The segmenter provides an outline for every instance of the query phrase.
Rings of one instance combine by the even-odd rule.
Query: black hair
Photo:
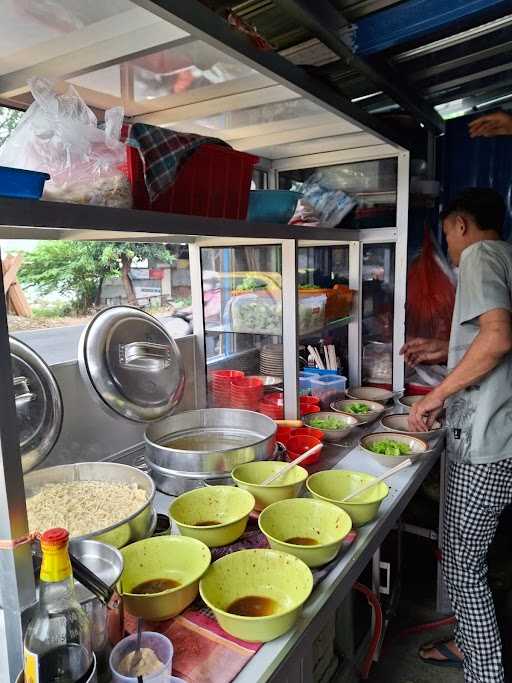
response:
[[[452,200],[441,213],[441,220],[443,221],[449,216],[455,213],[464,213],[469,215],[475,222],[479,229],[486,231],[495,231],[501,234],[506,212],[506,206],[502,195],[493,189],[489,188],[472,187],[464,190]]]

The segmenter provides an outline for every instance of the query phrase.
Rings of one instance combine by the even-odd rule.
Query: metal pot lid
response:
[[[63,413],[62,399],[56,379],[45,361],[31,348],[17,339],[10,337],[10,345],[19,439],[23,473],[28,472],[41,463],[49,454],[57,441],[62,427]]]
[[[137,422],[151,422],[170,414],[182,398],[185,383],[183,366],[180,352],[175,342],[158,320],[145,312],[130,306],[114,306],[99,312],[92,320],[82,334],[79,346],[79,368],[85,382],[102,404],[121,416]]]

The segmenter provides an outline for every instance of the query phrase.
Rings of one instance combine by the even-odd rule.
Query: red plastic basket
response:
[[[196,150],[188,160],[183,163],[171,188],[151,203],[144,180],[143,164],[138,149],[127,146],[127,175],[132,187],[133,205],[136,209],[149,210],[181,214],[236,219],[246,219],[253,168],[260,158],[219,145],[205,144]]]

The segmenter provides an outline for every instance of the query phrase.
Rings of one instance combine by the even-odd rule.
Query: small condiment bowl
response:
[[[380,422],[383,431],[397,432],[407,436],[429,441],[434,441],[444,434],[444,429],[439,421],[434,422],[430,431],[422,432],[414,432],[410,431],[408,423],[408,414],[391,414],[382,418]]]
[[[255,500],[251,493],[233,486],[214,486],[192,490],[181,495],[170,505],[169,515],[176,523],[182,535],[187,536],[200,540],[209,547],[217,547],[227,545],[238,539],[245,531],[249,515],[255,507]]]
[[[198,582],[211,563],[211,555],[209,549],[201,541],[181,536],[161,536],[142,540],[127,546],[121,550],[124,561],[124,569],[118,583],[118,592],[122,596],[124,606],[131,615],[151,621],[163,621],[179,614],[194,601],[198,593]],[[133,589],[145,582],[156,579],[170,579],[180,584],[158,593],[132,593]]]
[[[307,426],[312,426],[310,422],[316,418],[324,418],[335,417],[338,419],[343,421],[346,425],[343,429],[322,429],[325,436],[325,441],[330,441],[338,443],[342,440],[359,424],[356,418],[353,416],[346,414],[341,415],[340,413],[326,411],[322,411],[313,415],[306,415],[303,420]]]
[[[341,502],[345,497],[367,484],[371,483],[376,477],[370,474],[345,470],[326,470],[314,474],[309,477],[306,484],[308,490],[314,498],[334,504],[349,514],[355,527],[360,527],[374,520],[377,516],[381,504],[390,491],[385,483],[381,482],[347,502]]]
[[[295,498],[274,503],[265,509],[259,517],[258,522],[260,529],[265,535],[273,549],[291,554],[305,562],[310,567],[318,567],[328,563],[335,558],[339,551],[345,538],[349,533],[352,527],[352,520],[346,512],[333,504],[308,498]],[[291,538],[296,541],[291,543]]]
[[[379,432],[365,435],[360,441],[360,448],[377,462],[385,467],[393,467],[410,458],[414,463],[429,450],[429,446],[424,440],[398,432]],[[403,455],[391,456],[377,453],[371,450],[370,446],[375,443],[384,440],[391,440],[406,445],[410,449],[409,453]]]
[[[250,492],[255,498],[255,509],[260,511],[275,502],[298,496],[308,476],[307,470],[299,466],[295,466],[284,475],[269,485],[263,486],[262,482],[272,475],[286,467],[288,463],[273,461],[255,461],[239,465],[232,470],[231,477],[238,487]]]
[[[212,564],[200,583],[200,594],[206,604],[213,612],[220,626],[230,635],[240,639],[252,642],[267,642],[279,637],[291,629],[299,618],[303,605],[308,598],[313,588],[313,577],[311,571],[304,562],[289,554],[269,549],[248,549],[226,555]],[[228,611],[235,601],[252,597],[271,601],[273,612],[260,616],[241,616]]]
[[[331,410],[348,415],[355,418],[359,423],[364,424],[374,421],[383,413],[385,409],[383,405],[375,401],[364,400],[360,399],[356,400],[352,399],[345,399],[331,403]],[[362,414],[357,414],[350,411],[350,407],[356,403],[368,406],[369,412]]]
[[[347,391],[347,398],[358,401],[363,400],[375,402],[385,405],[395,397],[394,392],[380,387],[364,386],[360,386],[356,387],[350,387]]]

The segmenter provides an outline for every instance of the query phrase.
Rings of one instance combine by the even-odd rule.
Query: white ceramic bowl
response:
[[[380,424],[383,431],[398,432],[407,436],[413,437],[424,440],[431,441],[437,440],[444,433],[444,429],[438,421],[434,422],[431,430],[426,432],[414,432],[410,431],[408,423],[408,414],[392,414],[382,417]]]
[[[416,461],[429,450],[428,444],[424,441],[416,437],[413,437],[396,432],[379,432],[364,436],[360,441],[360,448],[377,462],[385,467],[393,467],[403,462],[409,458],[414,462]],[[377,453],[371,450],[369,446],[374,443],[383,440],[390,440],[405,444],[411,449],[409,454],[398,456],[389,456]]]
[[[331,441],[339,444],[341,440],[345,438],[353,429],[359,425],[357,419],[353,416],[344,413],[342,414],[338,412],[320,411],[322,412],[306,414],[303,419],[305,426],[317,428],[324,432],[324,438],[327,442]],[[330,417],[335,417],[344,422],[347,425],[342,429],[335,430],[333,429],[326,429],[312,424],[315,420],[315,418],[328,418]]]
[[[389,390],[377,387],[365,386],[361,386],[357,387],[350,387],[347,391],[347,397],[357,401],[361,400],[368,401],[377,402],[384,405],[394,398],[394,393]]]
[[[349,415],[355,418],[359,423],[364,424],[369,423],[377,419],[384,411],[384,406],[380,403],[374,401],[364,400],[345,399],[331,403],[331,408],[333,411]],[[352,413],[348,408],[355,403],[364,404],[369,408],[369,413],[359,414]]]

